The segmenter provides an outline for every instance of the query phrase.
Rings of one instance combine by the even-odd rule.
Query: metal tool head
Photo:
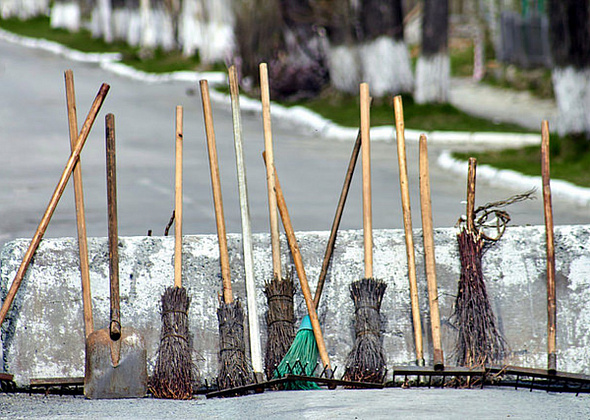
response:
[[[147,392],[147,380],[146,348],[143,338],[134,328],[124,327],[118,340],[111,340],[110,328],[106,328],[93,332],[86,341],[86,369],[84,385],[84,393],[87,399],[143,398]]]

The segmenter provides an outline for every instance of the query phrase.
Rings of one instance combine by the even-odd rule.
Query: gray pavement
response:
[[[149,419],[165,418],[222,419],[449,419],[590,419],[590,395],[559,394],[536,391],[492,388],[482,389],[396,389],[364,390],[278,391],[236,398],[207,400],[202,397],[189,401],[170,401],[147,398],[140,400],[86,400],[82,397],[0,394],[0,417],[13,419],[24,418],[126,418]]]
[[[518,91],[474,82],[471,78],[453,78],[451,82],[450,101],[456,107],[467,113],[498,122],[514,123],[532,130],[540,131],[541,121],[545,119],[549,121],[550,127],[554,127],[558,114],[557,106],[554,100],[537,98],[527,91]]]

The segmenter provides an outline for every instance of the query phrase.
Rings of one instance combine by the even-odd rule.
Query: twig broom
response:
[[[365,277],[352,283],[349,289],[355,306],[355,327],[356,337],[353,347],[346,360],[346,369],[343,379],[352,381],[381,382],[385,374],[385,356],[382,345],[381,336],[381,319],[379,311],[386,287],[384,281],[373,278],[373,253],[371,191],[370,148],[370,101],[368,84],[362,82],[360,89],[362,154],[363,183],[362,187],[364,247],[365,257],[364,261]]]
[[[260,63],[260,81],[264,137],[266,156],[269,163],[266,168],[267,191],[268,195],[270,228],[273,269],[273,278],[265,284],[265,293],[268,305],[267,320],[267,328],[268,332],[265,359],[265,372],[268,379],[272,378],[275,370],[287,352],[295,336],[294,325],[294,307],[293,303],[294,287],[291,275],[288,272],[286,277],[282,277],[281,270],[281,262],[279,228],[275,190],[274,158],[270,110],[270,99],[268,75],[268,69],[266,63]]]
[[[176,109],[175,162],[175,209],[174,213],[175,227],[174,278],[174,286],[167,288],[161,298],[162,312],[161,311],[162,326],[159,350],[150,386],[150,390],[156,398],[181,399],[191,399],[193,392],[194,375],[189,335],[188,312],[190,301],[187,291],[182,285],[182,229],[183,213],[182,190],[183,122],[183,109],[180,105]]]
[[[232,290],[225,224],[216,145],[211,106],[210,102],[208,84],[206,80],[201,80],[200,84],[206,132],[208,153],[215,210],[220,256],[221,271],[223,286],[223,295],[217,313],[219,323],[220,355],[220,365],[218,379],[218,385],[220,390],[243,386],[253,382],[253,374],[245,356],[244,325],[244,317],[243,308],[238,300],[234,300]]]

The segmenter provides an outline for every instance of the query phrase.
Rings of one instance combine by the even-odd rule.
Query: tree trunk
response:
[[[369,83],[373,96],[378,97],[388,94],[397,94],[407,92],[412,92],[414,82],[409,54],[403,38],[403,21],[402,0],[366,0],[361,3],[360,15],[362,44],[360,48],[360,55],[363,80]]]
[[[448,21],[449,13],[448,0],[424,0],[422,28],[422,51],[417,63],[416,74],[416,80],[415,99],[417,103],[444,103],[448,102],[450,79],[450,63],[448,51]]]
[[[559,112],[559,117],[557,129],[560,135],[571,134],[590,140],[590,76],[590,0],[551,0],[548,4],[548,13],[550,24],[551,47],[554,64],[552,76],[556,100]]]
[[[330,77],[330,83],[336,90],[352,94],[358,94],[359,85],[361,81],[361,72],[358,42],[355,32],[355,27],[358,27],[358,19],[349,0],[335,0],[329,3],[332,7],[327,11],[325,19],[325,24],[328,41],[327,61]]]

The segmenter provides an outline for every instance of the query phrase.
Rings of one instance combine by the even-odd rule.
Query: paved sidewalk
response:
[[[512,123],[534,130],[540,130],[541,121],[545,119],[549,120],[550,127],[554,127],[558,116],[557,106],[554,100],[536,98],[529,92],[497,87],[480,83],[475,83],[471,78],[453,78],[451,84],[450,101],[452,105],[469,114],[499,122]]]

